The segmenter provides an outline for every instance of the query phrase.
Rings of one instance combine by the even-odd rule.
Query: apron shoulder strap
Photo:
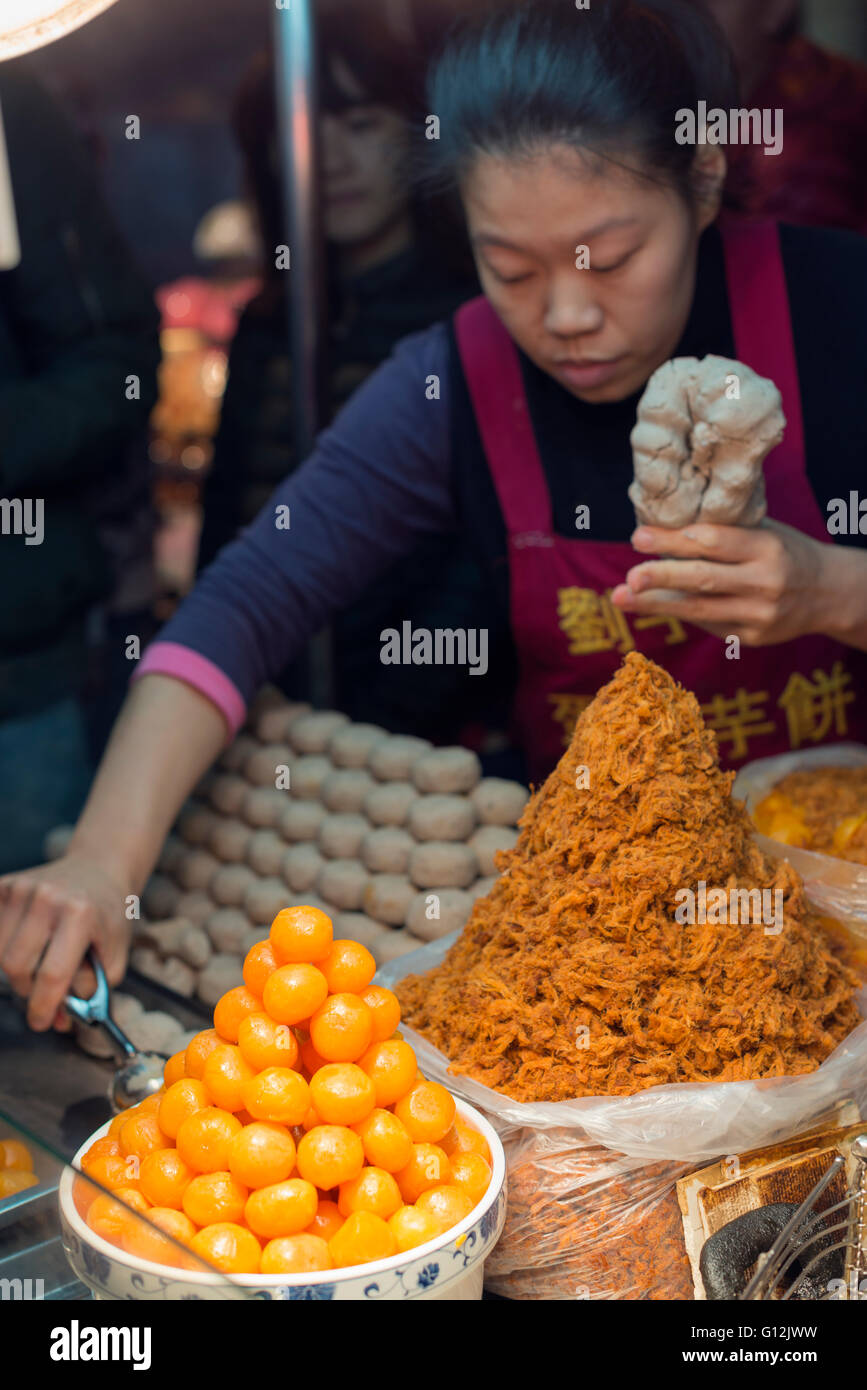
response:
[[[780,391],[787,423],[785,440],[769,457],[769,462],[779,454],[796,458],[804,469],[804,432],[800,389],[788,293],[781,249],[778,223],[769,219],[751,220],[727,214],[719,222],[723,243],[729,303],[737,356],[759,374],[774,381]]]
[[[482,442],[509,535],[514,536],[537,532],[549,535],[552,528],[551,506],[548,488],[530,417],[517,348],[484,295],[461,306],[454,318],[456,342]]]

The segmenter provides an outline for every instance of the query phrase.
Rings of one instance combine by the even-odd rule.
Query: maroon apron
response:
[[[816,744],[851,739],[867,743],[867,714],[863,697],[867,679],[866,655],[826,637],[810,636],[763,648],[741,647],[739,659],[727,659],[722,639],[674,618],[623,613],[609,598],[633,565],[654,557],[636,552],[629,543],[568,539],[554,533],[549,493],[530,418],[516,346],[487,300],[482,296],[461,307],[455,317],[456,338],[476,419],[507,529],[512,625],[521,671],[515,708],[515,734],[526,754],[533,781],[544,779],[569,743],[577,717],[632,649],[657,661],[699,699],[708,725],[715,730],[724,766]],[[768,515],[827,545],[830,535],[807,478],[800,393],[787,292],[776,223],[721,220],[736,357],[779,386],[787,425],[784,441],[765,459]]]

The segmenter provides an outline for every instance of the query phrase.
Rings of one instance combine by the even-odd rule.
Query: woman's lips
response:
[[[589,359],[574,361],[564,360],[556,364],[557,375],[571,384],[580,387],[591,387],[605,383],[616,375],[624,359],[618,358],[601,361]]]

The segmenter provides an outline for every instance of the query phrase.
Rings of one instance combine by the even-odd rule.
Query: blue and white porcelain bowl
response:
[[[448,1233],[401,1255],[344,1270],[331,1270],[315,1275],[241,1275],[230,1278],[216,1273],[194,1272],[140,1260],[106,1241],[88,1228],[72,1201],[75,1172],[66,1167],[58,1187],[63,1246],[74,1272],[99,1300],[210,1300],[236,1297],[269,1300],[364,1300],[435,1299],[461,1301],[481,1299],[485,1259],[501,1235],[506,1215],[506,1179],[504,1150],[495,1130],[479,1112],[455,1096],[458,1114],[483,1133],[491,1151],[493,1174],[488,1191],[471,1213]],[[89,1146],[107,1132],[107,1124],[95,1132],[74,1156],[73,1165],[78,1167]]]

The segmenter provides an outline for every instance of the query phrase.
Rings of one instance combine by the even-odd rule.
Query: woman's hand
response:
[[[94,946],[111,985],[120,982],[125,971],[132,924],[125,916],[126,896],[131,890],[93,859],[72,852],[55,862],[0,877],[0,965],[16,993],[28,999],[28,1022],[34,1030],[68,1026],[61,1004],[70,990],[88,998],[96,987],[93,973],[82,964],[89,946]]]
[[[780,644],[806,634],[820,632],[856,646],[864,646],[867,629],[867,554],[815,540],[784,524],[767,520],[756,529],[697,523],[678,531],[641,526],[631,538],[637,550],[664,554],[666,558],[636,565],[612,594],[613,602],[625,612],[671,616],[695,624],[722,638],[736,636],[747,647]]]

